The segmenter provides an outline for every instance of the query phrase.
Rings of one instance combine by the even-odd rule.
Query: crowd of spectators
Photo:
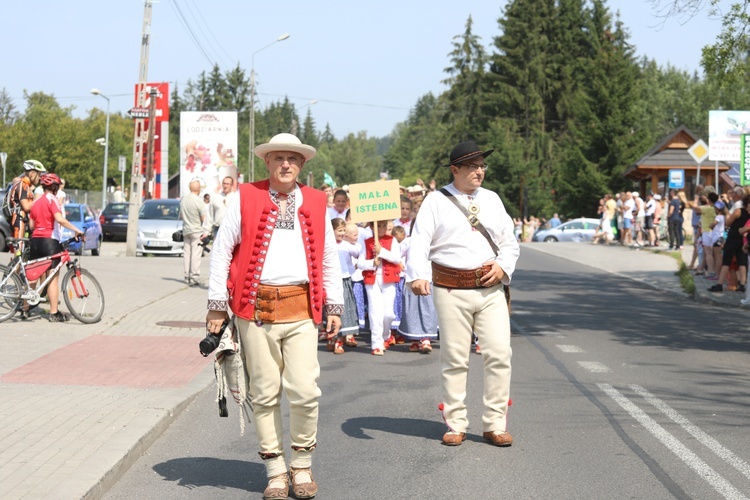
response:
[[[638,192],[626,192],[606,195],[600,200],[598,210],[601,222],[591,244],[623,245],[631,247],[659,247],[669,250],[683,250],[688,244],[692,245],[691,257],[688,267],[695,275],[705,280],[708,292],[722,293],[726,290],[747,294],[741,304],[750,306],[750,296],[747,292],[748,266],[748,234],[750,230],[750,189],[737,186],[722,193],[717,193],[714,187],[697,185],[693,198],[689,201],[683,191],[671,189],[664,199],[657,193],[651,193],[643,200]]]

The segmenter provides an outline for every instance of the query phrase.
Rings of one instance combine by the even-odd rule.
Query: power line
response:
[[[170,3],[176,11],[176,12],[184,27],[191,37],[196,45],[209,63],[211,67],[215,66],[216,64],[211,58],[206,51],[191,28],[178,4],[176,0],[172,0]]]
[[[317,98],[318,102],[323,102],[346,105],[376,108],[398,110],[410,110],[411,108],[398,107],[374,104],[350,102],[333,100],[327,99]],[[286,97],[291,99],[310,100],[314,98],[306,97],[292,96],[275,94],[263,93],[257,93],[260,95],[264,95],[274,97]]]
[[[232,56],[226,51],[218,39],[214,34],[210,27],[210,24],[206,23],[206,30],[211,37],[216,43],[221,51],[226,55],[228,60],[233,60]],[[203,33],[200,20],[202,16],[199,8],[195,1],[196,0],[190,0],[194,7],[196,12],[198,13],[196,22]],[[225,63],[225,67],[229,67],[223,59],[221,61]],[[190,9],[190,5],[188,5],[188,10],[190,10],[192,15],[192,9]],[[194,20],[196,17],[194,14]],[[218,56],[218,51],[216,51]]]

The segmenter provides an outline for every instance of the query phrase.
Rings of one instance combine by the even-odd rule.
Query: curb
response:
[[[148,450],[161,436],[181,414],[198,396],[201,392],[213,384],[213,379],[205,384],[200,381],[203,371],[185,389],[191,393],[175,406],[171,408],[160,408],[164,413],[125,453],[108,471],[104,473],[98,482],[92,486],[81,498],[85,500],[97,500],[103,497],[121,478]],[[209,364],[204,371],[209,369],[213,372],[213,364]],[[89,457],[93,461],[96,457]]]

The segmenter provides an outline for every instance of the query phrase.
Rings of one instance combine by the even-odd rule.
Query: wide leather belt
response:
[[[308,289],[308,284],[301,285],[277,286],[259,285],[254,317],[256,321],[267,323],[290,323],[312,318]]]
[[[469,270],[464,270],[451,268],[437,264],[432,261],[433,284],[440,287],[462,289],[467,289],[484,288],[480,281],[485,274],[491,270],[491,266],[484,266],[480,268]]]

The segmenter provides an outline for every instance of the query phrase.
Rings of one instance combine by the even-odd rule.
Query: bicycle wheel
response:
[[[104,308],[104,296],[101,286],[91,273],[84,269],[78,269],[71,267],[65,275],[62,282],[61,291],[68,309],[71,314],[82,323],[95,323],[101,320]]]
[[[23,285],[19,277],[15,274],[11,274],[8,267],[4,266],[0,266],[0,322],[7,320],[20,308],[22,303],[21,296]]]

